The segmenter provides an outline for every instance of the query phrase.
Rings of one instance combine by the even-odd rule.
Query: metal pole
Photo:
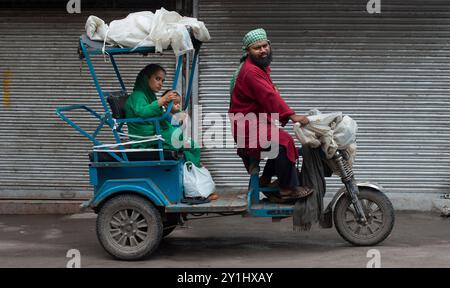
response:
[[[200,71],[200,61],[198,55],[197,64],[197,71],[193,70],[192,72],[196,72],[194,75],[192,91],[192,96],[191,94],[192,100],[192,123],[191,136],[197,143],[201,144],[202,132],[198,129],[201,129],[201,115],[194,115],[195,112],[201,113],[201,109],[198,109],[199,101],[198,92],[199,94],[199,78],[198,78]],[[199,0],[193,0],[193,17],[198,19],[199,13]]]

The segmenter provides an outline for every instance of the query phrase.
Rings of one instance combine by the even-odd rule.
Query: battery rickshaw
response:
[[[90,40],[84,33],[79,40],[79,59],[86,62],[101,103],[102,112],[98,112],[86,105],[74,105],[56,108],[57,115],[93,143],[93,148],[89,155],[89,178],[94,190],[92,198],[83,204],[83,208],[90,208],[98,214],[96,228],[98,239],[105,250],[115,258],[125,260],[137,260],[151,255],[157,248],[162,239],[173,231],[177,226],[194,217],[240,215],[271,218],[275,220],[290,217],[294,214],[294,204],[272,203],[266,198],[259,196],[263,193],[275,193],[280,190],[276,187],[260,187],[259,182],[260,167],[257,160],[251,164],[248,187],[236,190],[230,189],[218,190],[220,196],[218,200],[207,203],[193,205],[184,201],[183,176],[184,157],[179,151],[163,149],[163,140],[160,136],[160,126],[159,121],[170,118],[171,103],[162,116],[149,118],[126,118],[123,109],[128,94],[114,57],[124,54],[141,54],[157,57],[154,47],[123,48],[117,47],[104,48],[102,42]],[[360,246],[377,245],[390,235],[394,224],[394,208],[380,186],[370,183],[357,183],[352,170],[343,152],[338,150],[332,160],[344,185],[334,196],[322,213],[320,224],[323,228],[330,228],[334,225],[341,236],[353,245]],[[154,122],[157,134],[151,137],[144,137],[139,141],[155,141],[155,149],[131,149],[124,128],[128,122],[150,121]],[[177,89],[183,65],[191,65],[187,76],[187,86],[183,110],[188,110],[201,43],[192,37],[195,49],[187,64],[183,55],[177,56],[175,72],[172,89]],[[104,91],[100,84],[91,58],[99,56],[108,57],[117,77],[119,86],[117,91]],[[67,111],[79,110],[91,117],[97,124],[95,131],[91,133],[82,128],[68,116]],[[99,132],[105,129],[111,133],[115,143],[107,145],[98,139]]]

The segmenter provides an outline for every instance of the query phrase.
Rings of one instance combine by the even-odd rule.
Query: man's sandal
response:
[[[282,199],[290,200],[291,199],[297,199],[304,198],[312,194],[314,190],[308,187],[304,187],[300,186],[294,189],[290,190],[280,190],[280,195]]]

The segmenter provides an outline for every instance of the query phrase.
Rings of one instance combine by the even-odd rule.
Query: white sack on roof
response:
[[[138,12],[129,14],[126,18],[112,21],[109,26],[101,19],[95,16],[90,16],[87,20],[85,27],[87,35],[91,40],[95,40],[106,41],[108,45],[132,48],[142,47],[155,46],[156,52],[161,52],[170,45],[177,56],[194,49],[186,26],[191,27],[195,38],[203,43],[210,39],[209,33],[203,22],[199,21],[195,18],[187,17],[183,17],[176,12],[166,10],[162,8],[153,13],[149,11]]]

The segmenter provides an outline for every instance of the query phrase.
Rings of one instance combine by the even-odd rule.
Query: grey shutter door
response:
[[[343,1],[327,0],[323,1],[199,0],[199,17],[209,29],[212,40],[205,44],[201,53],[199,88],[199,99],[203,112],[219,113],[218,120],[224,121],[229,104],[229,81],[239,62],[243,36],[247,31],[260,27],[265,28],[273,45],[272,78],[286,101],[298,113],[305,113],[315,107],[323,112],[341,111],[355,119],[359,125],[357,159],[355,168],[356,178],[360,181],[372,181],[380,184],[390,193],[442,193],[450,191],[450,45],[450,2],[437,0],[419,1],[381,0],[381,14],[369,14],[366,10],[367,1]],[[205,163],[212,173],[217,184],[223,186],[246,186],[249,178],[233,148],[203,149],[202,155]],[[329,183],[329,191],[334,192],[341,181],[335,177]],[[211,135],[211,126],[203,124],[203,134]],[[231,138],[229,127],[223,133],[223,137]],[[288,128],[292,134],[292,124]]]
[[[84,199],[90,197],[93,190],[89,183],[88,172],[88,153],[92,147],[91,142],[60,119],[54,112],[57,107],[75,104],[85,104],[99,112],[104,113],[85,61],[80,75],[80,63],[77,53],[79,35],[83,34],[85,21],[90,14],[98,16],[107,22],[125,17],[129,12],[82,11],[80,15],[45,11],[37,13],[18,11],[12,12],[2,11],[0,25],[1,42],[0,49],[0,79],[1,83],[0,128],[0,199],[63,199],[67,198]],[[172,52],[168,52],[162,56],[152,55],[145,57],[138,55],[129,55],[117,56],[116,60],[125,82],[128,92],[132,92],[135,76],[148,63],[161,63],[168,71],[165,88],[170,88],[176,59]],[[105,63],[102,55],[94,58],[94,65],[104,91],[120,90],[120,86],[115,76],[111,63]],[[85,129],[93,133],[98,123],[86,113],[76,112],[68,114]],[[111,132],[106,129],[99,139],[111,141]]]

